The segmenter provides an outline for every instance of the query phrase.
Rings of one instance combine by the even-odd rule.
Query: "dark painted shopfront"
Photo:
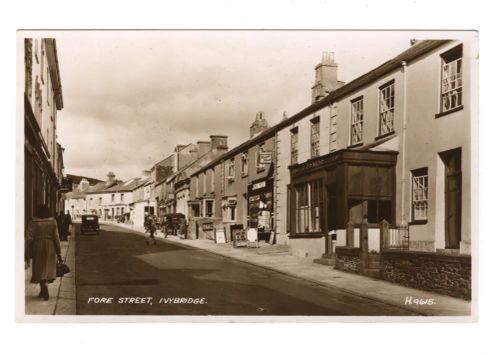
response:
[[[395,168],[397,160],[397,152],[389,151],[372,151],[350,150],[346,149],[335,152],[309,160],[304,163],[290,166],[291,182],[289,189],[289,228],[291,238],[299,238],[324,237],[329,231],[346,228],[349,222],[356,225],[361,223],[364,215],[368,217],[368,223],[378,223],[384,219],[393,224],[395,217],[395,191],[396,187]]]

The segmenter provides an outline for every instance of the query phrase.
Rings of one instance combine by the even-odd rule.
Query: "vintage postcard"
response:
[[[477,215],[478,33],[473,31],[331,31],[145,30],[17,31],[18,118],[17,193],[17,320],[26,322],[89,321],[140,322],[313,321],[320,322],[475,321],[477,298]]]

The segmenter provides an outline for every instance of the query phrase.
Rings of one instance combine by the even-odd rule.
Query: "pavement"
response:
[[[318,264],[309,259],[284,253],[266,253],[261,251],[267,246],[260,248],[248,248],[244,247],[234,248],[229,244],[217,244],[212,240],[198,239],[194,240],[188,239],[182,239],[176,236],[164,236],[162,232],[158,232],[158,241],[171,243],[186,247],[204,250],[208,252],[301,279],[326,287],[339,290],[368,299],[410,311],[421,315],[432,316],[471,316],[471,302],[449,296],[402,286],[382,280],[340,271],[330,266]],[[137,228],[124,224],[118,225],[136,232],[146,238],[143,228]],[[422,305],[420,300],[428,301]]]
[[[39,291],[39,284],[30,284],[31,275],[32,271],[31,266],[25,270],[25,315],[76,315],[76,309],[75,274],[75,228],[72,228],[71,233],[68,237],[68,241],[61,242],[61,256],[70,269],[70,273],[58,278],[52,283],[48,285],[49,293],[50,297],[48,301],[38,298]]]

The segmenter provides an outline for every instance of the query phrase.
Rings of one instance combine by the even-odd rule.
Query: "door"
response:
[[[448,249],[459,249],[461,238],[461,156],[461,149],[456,149],[441,154],[445,167],[445,247]]]

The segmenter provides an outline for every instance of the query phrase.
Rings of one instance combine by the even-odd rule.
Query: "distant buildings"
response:
[[[63,149],[57,142],[57,128],[58,112],[63,109],[63,98],[56,43],[55,39],[49,38],[25,38],[24,43],[24,121],[25,132],[24,161],[25,224],[29,222],[35,215],[37,205],[46,204],[54,215],[63,209],[63,203],[61,189],[64,168],[63,159]]]

